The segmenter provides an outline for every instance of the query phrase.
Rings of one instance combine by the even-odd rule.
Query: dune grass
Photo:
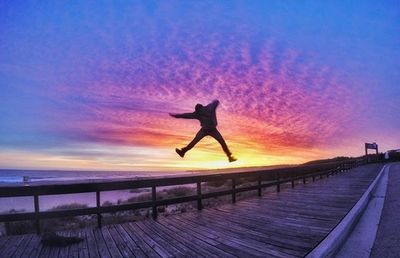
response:
[[[42,232],[52,232],[87,227],[95,227],[97,224],[97,215],[91,215],[49,219],[41,220],[41,228]],[[102,214],[102,221],[103,225],[136,221],[151,218],[151,209],[147,208],[145,209],[131,210]],[[196,188],[193,186],[179,186],[167,188],[157,191],[157,200],[161,200],[188,196],[196,194]],[[35,233],[35,226],[34,221],[17,221],[15,222],[8,222],[4,223],[4,232],[0,232],[0,234],[14,235],[31,233]],[[189,202],[165,206],[158,206],[157,210],[160,216],[168,216],[174,214],[181,213],[197,209],[196,202]],[[115,202],[106,201],[102,203],[102,206],[109,206],[122,204],[146,202],[152,200],[152,194],[148,191],[138,192],[140,191],[134,191],[138,194],[125,200],[119,200]],[[231,180],[218,180],[202,183],[203,193],[222,190],[231,188]],[[202,200],[203,207],[213,207],[225,204],[230,203],[231,199],[229,195]],[[55,211],[88,208],[88,205],[74,202],[73,203],[58,205],[48,211]],[[238,188],[256,183],[255,179],[245,179],[236,180]],[[254,191],[237,193],[237,200],[243,199],[256,196]],[[23,212],[23,210],[10,210],[9,213]],[[263,189],[264,192],[269,191],[275,191],[274,188]]]

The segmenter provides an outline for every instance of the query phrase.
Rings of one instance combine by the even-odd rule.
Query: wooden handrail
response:
[[[5,222],[25,220],[35,220],[37,234],[40,233],[40,220],[43,219],[96,214],[99,228],[101,226],[102,214],[107,213],[145,208],[152,208],[152,215],[155,220],[157,217],[157,207],[161,206],[193,201],[197,201],[197,206],[198,210],[202,210],[202,199],[212,198],[227,195],[232,195],[232,202],[236,203],[236,194],[241,192],[257,190],[258,196],[262,196],[262,189],[267,187],[276,186],[279,193],[280,185],[285,183],[292,182],[292,188],[295,181],[303,179],[303,183],[306,183],[306,178],[313,178],[314,182],[316,175],[321,178],[325,175],[331,175],[346,171],[356,166],[364,164],[364,162],[357,161],[349,163],[341,163],[337,162],[321,165],[314,165],[247,172],[224,173],[208,175],[175,176],[171,177],[120,181],[44,185],[22,186],[8,186],[0,187],[0,197],[34,196],[34,212],[4,214],[0,214],[0,222]],[[86,193],[89,192],[96,192],[96,207],[51,211],[40,211],[39,202],[39,196],[44,195],[49,195],[79,193]],[[104,191],[136,189],[139,188],[151,188],[152,197],[151,201],[136,203],[131,203],[107,206],[101,206],[100,193]],[[193,195],[162,200],[157,200],[157,186],[167,186],[182,185],[184,184],[196,184],[197,192]],[[206,193],[202,193],[201,183],[206,182],[211,182],[217,180],[232,180],[231,189]],[[248,178],[253,179],[256,184],[248,186],[238,187],[237,179]]]
[[[138,179],[104,182],[75,183],[69,184],[29,185],[31,186],[4,186],[0,187],[0,197],[17,197],[22,196],[45,195],[70,194],[75,193],[83,193],[101,191],[124,190],[128,189],[147,188],[162,186],[167,186],[189,184],[194,184],[198,182],[205,182],[222,180],[226,180],[234,178],[241,178],[262,176],[262,180],[274,180],[274,172],[280,174],[281,178],[287,178],[295,175],[313,173],[317,171],[324,171],[335,168],[342,163],[335,162],[327,165],[313,165],[303,166],[284,168],[246,172],[225,173],[205,175],[190,175],[145,179]]]

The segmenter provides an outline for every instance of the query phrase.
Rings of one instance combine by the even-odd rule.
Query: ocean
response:
[[[132,178],[155,177],[182,174],[186,172],[171,172],[149,171],[78,171],[74,170],[70,171],[64,170],[22,170],[4,169],[0,169],[0,184],[7,184],[24,183],[24,177],[30,182],[45,182],[52,183],[50,182],[84,181],[118,179]]]
[[[114,171],[88,171],[32,170],[22,170],[0,169],[0,187],[10,185],[27,185],[61,183],[76,182],[89,181],[87,182],[100,181],[105,181],[123,179],[135,179],[153,177],[158,177],[176,175],[192,174],[194,172],[171,172],[149,171],[132,171],[128,172]],[[95,199],[95,193],[81,193],[79,194],[47,195],[39,197],[40,210],[47,210],[60,205],[75,203],[84,204],[94,208],[96,202]],[[0,213],[4,213],[13,210],[20,212],[30,212],[34,210],[33,197],[11,197],[9,198],[0,198]],[[101,192],[101,203],[108,202],[116,203],[120,200],[124,200],[147,191],[151,189],[142,189],[142,192],[132,192],[129,190],[107,191]],[[24,176],[27,181],[24,183]]]

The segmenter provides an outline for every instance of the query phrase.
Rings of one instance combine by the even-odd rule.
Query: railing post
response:
[[[306,177],[303,177],[303,184],[306,184]]]
[[[262,183],[261,176],[262,175],[258,176],[258,196],[262,196],[262,189],[261,185]]]
[[[197,208],[198,210],[202,210],[203,206],[202,205],[202,199],[201,186],[201,182],[197,182],[197,198],[198,196],[197,203]]]
[[[156,197],[156,186],[152,186],[152,215],[153,219],[156,219],[157,217],[157,209],[156,200],[157,202]]]
[[[292,189],[293,188],[295,187],[295,183],[293,179],[291,182]]]
[[[36,233],[39,235],[41,232],[40,228],[40,224],[39,211],[40,213],[39,206],[39,197],[38,195],[34,195],[34,205],[35,217],[35,221]]]
[[[102,217],[100,210],[101,204],[100,195],[100,191],[96,191],[96,199],[97,215],[97,223],[99,228],[103,227],[102,226],[102,219],[101,215]]]
[[[232,203],[235,203],[236,201],[236,182],[235,178],[232,178]]]
[[[315,175],[312,176],[312,181],[315,182]]]
[[[277,192],[280,192],[280,173],[278,172],[276,173],[277,185]]]

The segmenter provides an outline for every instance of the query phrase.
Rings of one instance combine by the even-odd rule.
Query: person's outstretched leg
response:
[[[216,128],[215,129],[215,130],[210,131],[209,134],[211,136],[217,140],[220,144],[221,145],[223,150],[227,156],[230,162],[236,161],[237,159],[232,156],[232,154],[229,149],[225,141],[222,136]]]
[[[177,147],[176,151],[178,154],[179,155],[183,158],[186,152],[193,148],[200,140],[206,136],[206,132],[205,134],[204,130],[200,129],[192,141],[185,147],[181,149],[178,149]]]

